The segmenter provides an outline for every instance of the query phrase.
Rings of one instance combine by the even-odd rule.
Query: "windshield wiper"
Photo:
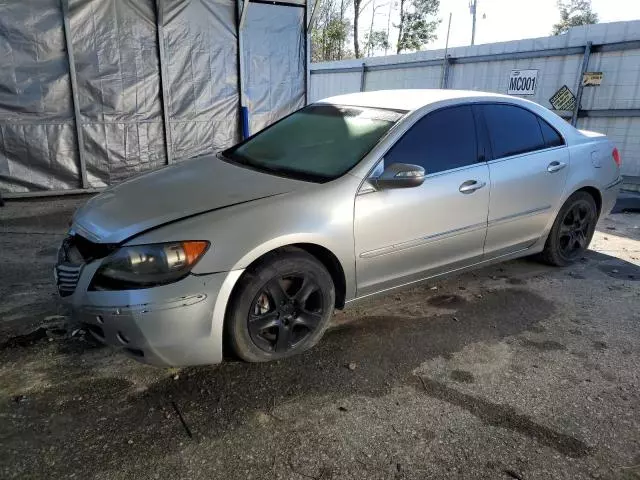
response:
[[[287,178],[295,179],[299,180],[317,182],[324,182],[330,180],[330,177],[318,175],[284,167],[262,163],[258,163],[253,161],[249,158],[234,152],[229,155],[225,155],[222,151],[217,154],[221,160],[243,166],[250,169]]]
[[[266,164],[259,164],[251,163],[250,166],[259,170],[265,170],[270,172],[279,173],[297,173],[297,171],[277,166],[273,166]]]
[[[233,158],[229,155],[226,155],[224,152],[226,151],[219,151],[216,155],[217,158],[226,161],[237,161],[237,159]]]
[[[249,158],[243,155],[234,152],[230,154],[225,155],[224,152],[219,152],[219,155],[225,160],[233,162],[250,167],[257,170],[266,170],[272,172],[282,173],[287,172],[291,172],[291,170],[277,166],[272,166],[267,164],[254,162]]]

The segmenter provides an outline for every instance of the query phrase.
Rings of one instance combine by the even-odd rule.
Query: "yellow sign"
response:
[[[576,104],[576,98],[567,85],[563,85],[549,100],[549,101],[555,110],[565,110],[569,111],[574,109]]]
[[[585,86],[600,86],[602,82],[603,78],[603,72],[585,72],[583,76],[582,85]]]

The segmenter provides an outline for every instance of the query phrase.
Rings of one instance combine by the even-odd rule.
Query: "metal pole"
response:
[[[240,14],[237,31],[238,39],[238,56],[239,64],[238,71],[239,75],[240,101],[240,112],[242,132],[242,138],[245,139],[250,136],[249,117],[249,110],[246,101],[245,93],[244,62],[245,61],[244,46],[242,31],[248,8],[249,0],[237,0],[237,7]]]
[[[74,119],[78,149],[80,174],[81,176],[81,186],[84,190],[88,186],[85,157],[85,152],[78,94],[77,77],[73,52],[73,47],[69,17],[69,7],[68,0],[60,0],[63,18],[63,27],[68,59],[73,109],[74,113]]]
[[[363,61],[361,68],[360,85],[360,92],[361,92],[365,91],[366,71],[366,65]]]
[[[450,68],[452,63],[452,59],[451,55],[447,55],[444,60],[444,68],[441,88],[445,89],[449,88],[449,80]]]
[[[309,104],[311,101],[311,97],[310,93],[311,89],[311,36],[308,32],[305,37],[306,39],[306,57],[305,55],[306,65],[305,69],[306,77],[305,87],[306,93],[305,91],[306,104]]]
[[[576,126],[584,88],[583,83],[583,79],[584,75],[588,68],[589,61],[592,48],[592,42],[587,42],[585,49],[582,63],[581,68],[578,79],[578,83],[575,106],[574,107],[571,120],[571,125]]]
[[[476,23],[477,4],[477,0],[471,0],[470,4],[470,8],[472,16],[472,32],[471,43],[472,47],[475,43]]]
[[[246,15],[248,10],[248,6],[249,0],[248,0],[244,2],[243,1],[242,8],[238,29],[241,30],[243,29],[246,18]]]
[[[165,151],[167,164],[171,164],[173,160],[172,155],[170,126],[168,104],[167,106],[168,94],[167,76],[165,71],[166,61],[163,27],[164,23],[164,4],[163,0],[156,0],[156,21],[157,39],[159,59],[159,68],[160,86],[161,90],[160,95],[161,106],[163,115],[163,126],[165,141]]]
[[[450,30],[452,18],[452,13],[450,12],[448,24],[447,34],[444,54],[442,71],[440,88],[446,88],[446,83],[448,75],[449,62],[448,53],[448,47],[450,34]]]
[[[318,0],[316,0],[314,4],[313,10],[310,14],[308,7],[308,1],[305,2],[305,23],[304,27],[305,49],[305,103],[307,106],[310,102],[311,75],[310,71],[311,65],[311,36],[310,32],[313,21],[313,17],[317,8]]]

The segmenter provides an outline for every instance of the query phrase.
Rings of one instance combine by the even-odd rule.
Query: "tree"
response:
[[[592,11],[591,0],[558,0],[558,7],[560,11],[560,22],[553,26],[552,35],[559,35],[567,32],[570,28],[583,25],[596,24],[599,20],[598,15]]]
[[[398,54],[405,50],[418,50],[424,45],[437,38],[435,32],[441,20],[432,18],[438,13],[439,5],[439,0],[400,0],[400,22],[397,26],[398,30],[397,52]]]
[[[353,33],[354,47],[354,51],[356,58],[362,58],[362,53],[360,49],[360,45],[359,28],[360,18],[365,9],[373,2],[371,19],[371,23],[368,36],[371,37],[374,21],[377,14],[377,10],[387,5],[385,4],[376,4],[376,0],[353,0],[354,10]],[[365,45],[365,52],[367,49],[367,45]]]
[[[348,21],[341,21],[338,14],[334,13],[327,17],[321,26],[318,26],[312,30],[312,62],[318,62],[344,59],[344,45],[348,37],[350,26]]]
[[[339,13],[340,25],[344,25],[347,20],[345,20],[345,14],[347,9],[350,5],[353,0],[340,0],[340,9]],[[344,53],[344,40],[340,45],[340,59],[345,58]],[[346,35],[345,38],[346,41]]]
[[[371,3],[371,0],[353,0],[354,8],[353,31],[354,51],[356,58],[361,58],[361,54],[359,44],[359,23],[360,17],[365,8]]]
[[[375,0],[373,0],[371,19],[368,32],[365,36],[365,56],[373,56],[375,49],[380,48],[385,50],[389,48],[388,33],[382,30],[374,31],[373,29],[376,16],[378,14],[378,10],[387,6],[387,4],[377,4]],[[389,14],[392,13],[390,9]]]
[[[376,50],[387,50],[390,46],[386,30],[370,30],[370,32],[365,35],[365,54],[368,56],[373,56]]]
[[[348,3],[344,0],[321,0],[316,7],[318,10],[315,15],[311,33],[312,49],[312,61],[316,62],[336,60],[340,60],[352,54],[345,51],[344,45],[348,39],[351,26],[349,20],[345,18],[345,13]]]

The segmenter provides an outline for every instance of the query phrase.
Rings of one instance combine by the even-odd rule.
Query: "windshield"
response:
[[[224,156],[231,160],[260,170],[301,179],[321,182],[330,180],[341,176],[357,164],[398,120],[403,114],[396,111],[362,107],[340,106],[325,104],[315,104],[306,107],[285,118],[245,141],[223,152]]]

